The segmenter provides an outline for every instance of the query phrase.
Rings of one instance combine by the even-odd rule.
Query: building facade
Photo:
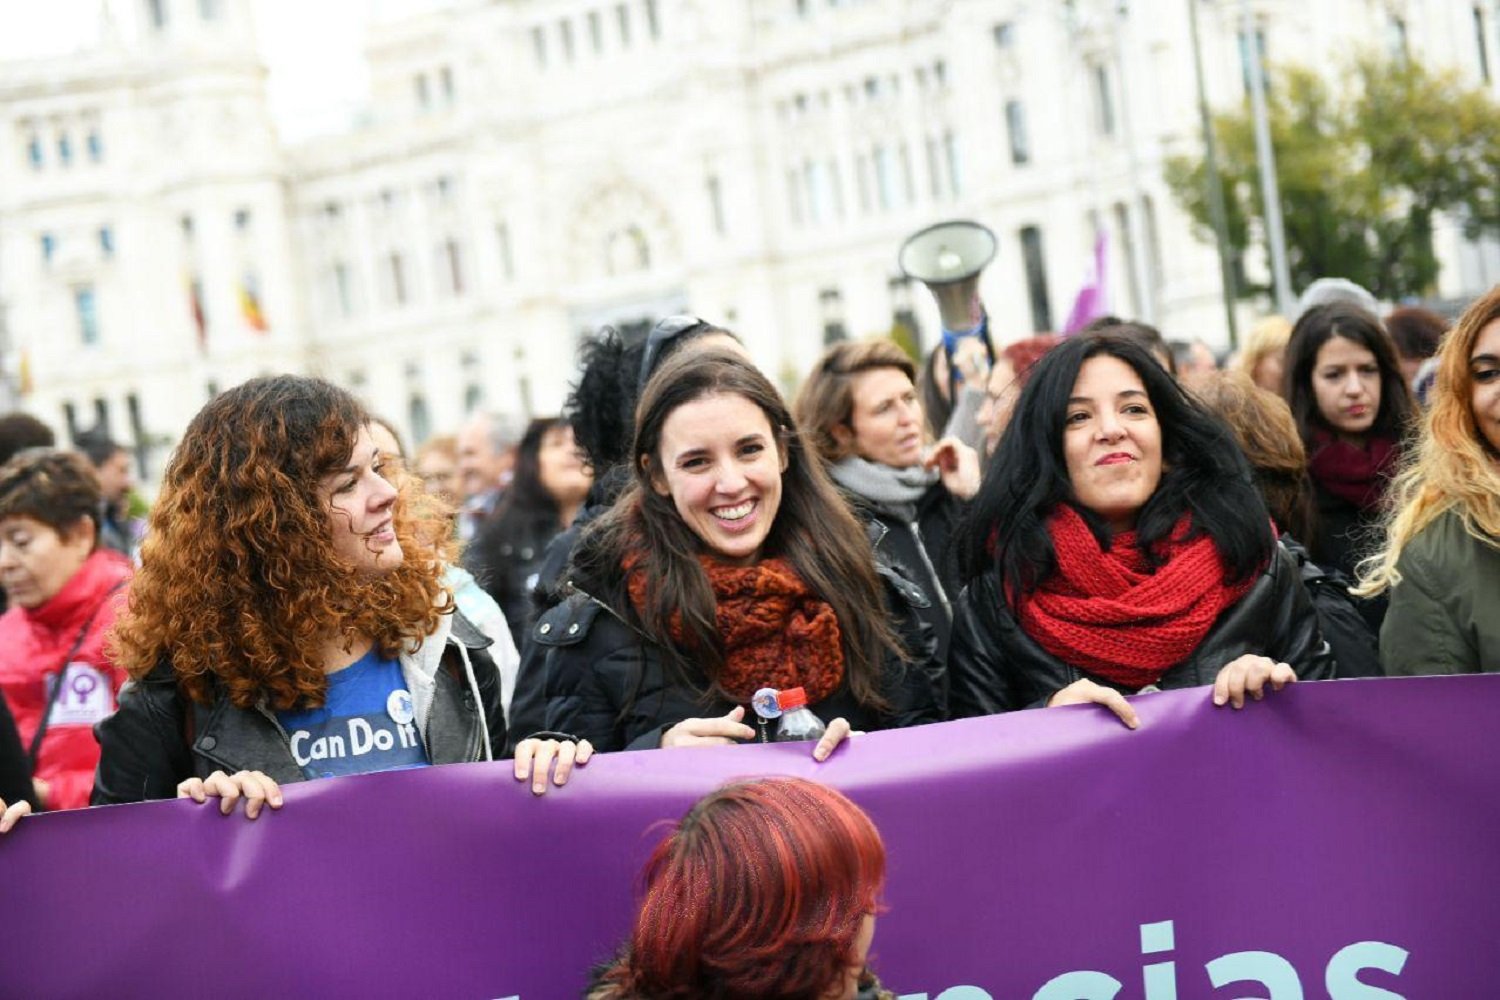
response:
[[[344,133],[284,145],[269,119],[249,0],[132,0],[94,49],[72,57],[0,64],[0,323],[5,374],[25,406],[66,433],[101,424],[138,451],[148,478],[207,396],[255,373],[286,370],[319,373],[348,385],[415,442],[452,427],[476,407],[523,415],[556,411],[567,389],[579,336],[606,322],[634,329],[670,312],[693,311],[736,328],[764,368],[790,385],[834,336],[872,336],[912,320],[930,345],[938,323],[929,295],[900,278],[895,254],[904,237],[936,220],[974,218],[995,230],[1001,248],[980,283],[995,334],[1004,339],[1061,326],[1092,261],[1096,231],[1108,233],[1107,284],[1113,311],[1154,321],[1170,335],[1226,339],[1217,257],[1172,201],[1161,175],[1166,157],[1201,146],[1187,3],[1198,4],[1207,93],[1216,108],[1246,99],[1244,9],[1247,5],[1268,60],[1320,64],[1360,46],[1389,46],[1491,85],[1500,50],[1493,0],[851,0],[473,0],[374,26],[367,40],[373,99],[369,115]],[[1442,233],[1442,294],[1458,297],[1500,279],[1500,261],[1451,230]]]

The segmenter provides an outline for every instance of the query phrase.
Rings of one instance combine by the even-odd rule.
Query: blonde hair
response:
[[[1284,351],[1289,341],[1293,326],[1289,320],[1279,314],[1265,317],[1259,320],[1249,329],[1244,346],[1234,361],[1234,368],[1248,377],[1253,381],[1256,368],[1264,358],[1279,351]]]
[[[1385,549],[1360,563],[1361,581],[1355,593],[1363,597],[1377,594],[1401,581],[1396,566],[1406,545],[1444,512],[1456,510],[1467,533],[1485,544],[1500,548],[1500,467],[1480,434],[1473,412],[1470,357],[1481,330],[1500,317],[1500,284],[1471,304],[1443,340],[1437,353],[1438,369],[1430,407],[1422,419],[1420,440],[1408,449],[1401,471],[1391,487]]]

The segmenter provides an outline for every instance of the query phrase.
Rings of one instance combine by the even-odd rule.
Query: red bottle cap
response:
[[[777,696],[778,705],[783,712],[796,708],[807,706],[807,698],[804,688],[799,687],[781,690]]]

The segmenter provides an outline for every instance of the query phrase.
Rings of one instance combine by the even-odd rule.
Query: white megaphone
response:
[[[925,228],[910,236],[903,244],[898,255],[898,263],[903,273],[927,286],[938,302],[943,329],[952,334],[971,333],[984,321],[985,312],[977,294],[979,275],[996,255],[997,241],[993,232],[983,225],[970,221],[950,221]]]

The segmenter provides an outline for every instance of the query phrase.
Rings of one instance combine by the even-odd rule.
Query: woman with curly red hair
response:
[[[321,777],[491,758],[506,742],[498,675],[484,636],[457,611],[442,582],[446,522],[409,483],[397,487],[387,480],[366,412],[350,393],[319,379],[278,375],[254,379],[214,398],[192,421],[167,470],[128,602],[115,630],[119,661],[136,681],[121,694],[119,711],[100,726],[101,758],[93,795],[95,805],[166,797],[219,798],[226,815],[244,797],[248,817],[281,804],[280,784]],[[558,785],[591,748],[570,741],[526,740],[517,749],[515,773],[541,792],[553,757]]]
[[[597,972],[587,1000],[671,1000],[709,997],[721,1000],[871,1000],[893,996],[881,989],[866,965],[885,871],[885,848],[870,818],[839,791],[801,779],[765,779],[729,785],[699,800],[655,851],[645,870],[645,896],[625,951],[613,964]]]

